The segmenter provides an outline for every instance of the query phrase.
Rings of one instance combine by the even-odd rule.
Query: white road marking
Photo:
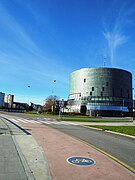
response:
[[[16,123],[23,122],[21,123],[26,123],[39,124],[51,124],[54,125],[52,124],[57,125],[79,125],[75,123],[74,123],[59,121],[61,122],[57,122],[53,121],[55,122],[46,120],[48,119],[51,119],[49,118],[44,118],[45,120],[41,120],[37,121],[36,120],[32,120],[28,119],[30,120],[26,119],[9,119],[12,121]]]
[[[14,122],[18,122],[20,121],[13,119],[9,119]]]
[[[17,120],[24,123],[27,123],[25,120],[19,119]]]
[[[29,122],[33,123],[42,124],[40,122],[33,120],[29,120]]]
[[[80,125],[75,123],[70,123],[68,124],[75,125]]]
[[[48,122],[46,121],[43,123],[48,124],[52,124],[52,122]]]

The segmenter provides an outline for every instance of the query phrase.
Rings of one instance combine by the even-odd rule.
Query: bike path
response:
[[[44,125],[38,125],[24,124],[25,127],[29,128],[32,135],[42,147],[45,154],[49,163],[52,179],[57,180],[71,180],[69,179],[76,180],[93,180],[97,179],[102,180],[115,180],[113,179],[120,180],[131,180],[135,179],[135,174],[128,170],[122,166],[101,153],[86,144],[81,142],[76,139],[48,126]],[[74,157],[84,157],[92,159],[95,161],[95,164],[91,166],[77,166],[67,162],[67,158]]]

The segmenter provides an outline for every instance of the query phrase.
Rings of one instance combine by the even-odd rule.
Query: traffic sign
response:
[[[59,102],[59,106],[60,108],[64,108],[64,105],[65,103],[63,99],[60,101]]]
[[[95,164],[96,162],[92,159],[85,157],[69,157],[67,160],[67,162],[77,166],[91,166]]]

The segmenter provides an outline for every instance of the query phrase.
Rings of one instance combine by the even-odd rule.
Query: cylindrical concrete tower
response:
[[[72,110],[73,111],[81,112],[86,110],[86,114],[90,114],[92,115],[96,114],[100,115],[117,116],[129,114],[130,110],[132,107],[132,74],[129,72],[124,70],[113,68],[85,68],[78,70],[71,73],[70,80],[70,88],[69,103]]]

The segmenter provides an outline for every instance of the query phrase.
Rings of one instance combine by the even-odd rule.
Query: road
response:
[[[135,168],[135,158],[132,157],[135,157],[135,139],[130,138],[122,136],[111,134],[103,131],[99,131],[90,129],[80,126],[75,126],[71,125],[69,126],[63,125],[59,126],[55,125],[49,125],[63,132],[73,136],[86,142],[89,144],[93,145],[106,152],[120,160],[126,164],[134,168]]]
[[[52,127],[58,130],[73,136],[86,142],[91,145],[95,146],[104,151],[115,157],[129,166],[133,168],[135,168],[135,139],[114,134],[106,133],[108,132],[94,130],[87,128],[86,128],[82,126],[76,124],[78,123],[68,124],[60,122],[50,123],[50,121],[46,119],[44,119],[44,124],[48,126]],[[43,117],[42,116],[36,117],[38,116],[30,116],[22,114],[14,114],[14,116],[19,116],[24,118],[24,117],[28,119],[33,118],[31,119],[36,119],[39,121],[43,121]],[[5,114],[1,115],[4,116],[4,115]]]

